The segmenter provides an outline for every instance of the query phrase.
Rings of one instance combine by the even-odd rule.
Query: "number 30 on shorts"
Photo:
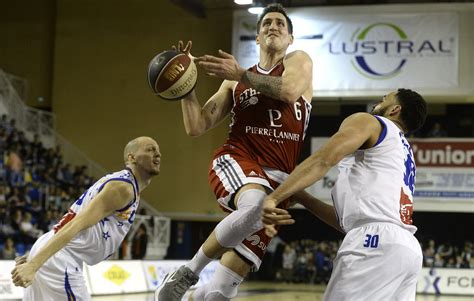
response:
[[[366,234],[366,238],[364,242],[363,246],[367,248],[376,248],[378,247],[379,239],[379,235],[374,235]]]

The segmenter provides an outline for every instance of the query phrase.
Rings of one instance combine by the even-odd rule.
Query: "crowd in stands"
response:
[[[341,242],[339,241],[316,241],[308,239],[285,243],[278,238],[272,244],[279,246],[276,248],[269,245],[270,250],[269,255],[264,259],[270,261],[266,266],[271,268],[265,272],[270,274],[269,280],[273,280],[296,283],[327,283],[332,272],[333,262]],[[472,242],[465,242],[463,248],[450,244],[441,243],[437,245],[434,240],[429,240],[424,248],[422,244],[423,254],[423,267],[450,268],[474,268],[474,262]],[[281,248],[281,252],[276,251]]]
[[[262,264],[261,270],[257,276],[261,280],[273,280],[292,283],[305,283],[318,284],[327,283],[331,274],[334,260],[341,241],[317,241],[310,239],[297,240],[287,243],[283,242],[279,237],[275,237],[271,242],[267,248],[267,253]]]
[[[474,258],[473,253],[472,242],[466,241],[463,246],[460,247],[452,244],[442,243],[436,243],[435,240],[429,240],[424,247],[422,244],[423,256],[423,267],[448,268],[474,268]]]
[[[298,240],[287,243],[283,242],[278,236],[268,246],[266,256],[262,264],[261,270],[256,277],[258,280],[274,280],[283,282],[296,283],[325,284],[329,281],[333,266],[333,261],[335,258],[341,241],[317,241],[309,239]],[[474,261],[472,243],[468,241],[461,247],[444,243],[436,244],[434,240],[429,240],[425,246],[421,244],[423,252],[423,266],[428,268],[432,267],[439,268],[474,268]]]
[[[3,114],[0,118],[0,251],[0,259],[11,259],[18,255],[24,254],[39,236],[48,231],[60,220],[70,206],[82,192],[92,184],[94,180],[87,175],[87,169],[84,165],[73,167],[62,159],[61,147],[49,148],[44,147],[37,134],[31,140],[27,139],[24,133],[17,129],[14,118],[10,120]]]

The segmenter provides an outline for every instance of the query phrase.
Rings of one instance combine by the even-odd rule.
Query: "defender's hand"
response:
[[[294,223],[295,221],[287,211],[283,209],[276,207],[277,201],[269,197],[264,200],[262,212],[262,221],[265,228],[265,232],[268,236],[272,237],[276,235],[277,231],[275,227],[277,225],[289,225]]]

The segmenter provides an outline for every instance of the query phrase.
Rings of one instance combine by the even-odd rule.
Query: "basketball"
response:
[[[149,85],[155,94],[166,100],[178,100],[185,96],[192,91],[196,84],[197,78],[197,70],[196,66],[189,56],[184,53],[172,50],[167,50],[160,53],[153,58],[149,64],[147,76]]]

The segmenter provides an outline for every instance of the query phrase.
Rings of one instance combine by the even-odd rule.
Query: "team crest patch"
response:
[[[252,105],[256,105],[257,104],[259,100],[257,96],[257,95],[261,93],[255,90],[256,89],[248,88],[241,93],[239,99],[240,97],[240,104],[242,108],[243,109],[244,109]]]

